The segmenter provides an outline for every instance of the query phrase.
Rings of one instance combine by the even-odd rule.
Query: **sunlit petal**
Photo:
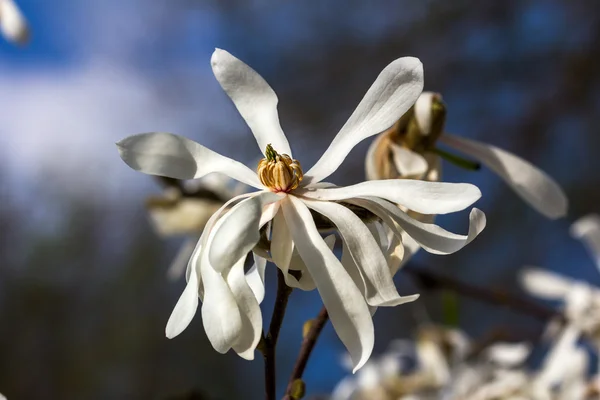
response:
[[[239,181],[260,189],[264,188],[256,174],[242,163],[221,155],[187,138],[169,133],[159,132],[152,132],[130,136],[116,143],[121,157],[125,163],[133,169],[147,174],[162,176],[178,179],[193,179],[202,177],[210,173],[219,172]]]
[[[211,63],[214,74],[224,90],[229,96],[252,131],[260,149],[264,154],[267,144],[271,144],[277,152],[293,156],[287,139],[280,126],[277,108],[278,99],[275,93],[265,80],[256,72],[256,71],[223,49],[215,49],[211,59]]]
[[[385,68],[379,75],[347,122],[341,129],[317,163],[305,174],[306,183],[312,183],[321,181],[330,175],[339,167],[353,147],[364,139],[382,132],[392,126],[415,102],[422,91],[423,85],[423,68],[421,63],[418,59],[411,57],[404,57],[394,61]]]
[[[547,217],[553,219],[562,217],[566,215],[568,206],[568,200],[559,185],[550,177],[542,171],[528,162],[506,151],[490,145],[444,133],[439,139],[444,143],[461,151],[482,162],[502,178],[520,196],[535,209]]]
[[[336,332],[350,353],[354,364],[354,371],[358,370],[368,359],[372,351],[374,343],[374,329],[369,310],[363,296],[341,264],[321,237],[316,227],[309,210],[300,200],[293,196],[288,196],[282,202],[282,208],[287,223],[298,251],[315,282]]]

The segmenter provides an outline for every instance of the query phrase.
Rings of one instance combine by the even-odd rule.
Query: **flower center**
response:
[[[275,192],[288,192],[298,187],[303,178],[303,174],[300,163],[286,154],[280,154],[276,152],[270,144],[268,144],[265,152],[266,156],[258,164],[257,173],[261,183]]]

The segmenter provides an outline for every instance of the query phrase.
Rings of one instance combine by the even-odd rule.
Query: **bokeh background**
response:
[[[17,0],[33,31],[32,43],[21,49],[0,40],[0,391],[11,399],[149,399],[192,398],[192,392],[207,399],[263,399],[262,359],[247,363],[234,354],[218,355],[207,342],[199,315],[182,335],[170,341],[164,337],[164,327],[185,283],[166,280],[166,269],[182,240],[162,240],[152,233],[143,204],[145,197],[161,190],[151,178],[128,169],[119,159],[114,142],[132,133],[163,130],[182,134],[241,161],[254,162],[259,154],[249,130],[212,75],[209,60],[215,46],[226,49],[259,71],[278,93],[280,118],[295,152],[306,167],[317,160],[385,64],[405,54],[419,57],[425,65],[426,89],[442,93],[449,109],[447,131],[495,144],[522,156],[554,176],[572,201],[568,218],[550,222],[525,205],[490,171],[469,172],[445,163],[445,180],[477,183],[484,195],[477,205],[488,214],[488,227],[477,240],[456,255],[441,257],[420,253],[417,262],[473,284],[519,293],[516,275],[522,265],[538,265],[598,284],[600,275],[580,244],[568,236],[569,223],[588,212],[600,212],[599,141],[600,106],[600,5],[597,0],[558,0],[477,2],[465,0],[381,1],[153,0],[52,1]],[[424,293],[418,302],[376,313],[376,351],[382,351],[392,337],[410,337],[418,324],[442,319],[442,296],[422,288],[401,273],[396,278],[402,294]],[[293,293],[279,345],[279,393],[283,389],[301,341],[301,325],[321,308],[317,293]],[[543,324],[508,310],[460,298],[459,324],[476,338],[497,327],[539,328]],[[310,394],[327,393],[346,372],[339,361],[345,350],[330,327],[326,328],[305,376]],[[362,179],[367,140],[353,151],[331,181],[345,185]],[[439,219],[445,228],[466,231],[465,213]],[[275,275],[270,267],[268,295],[263,307],[267,321],[273,300]]]

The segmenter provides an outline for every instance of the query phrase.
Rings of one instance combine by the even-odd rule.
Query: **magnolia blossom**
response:
[[[461,331],[434,327],[429,327],[421,331],[416,342],[404,341],[394,341],[386,353],[368,362],[360,372],[344,379],[337,385],[330,400],[502,400],[584,400],[590,398],[590,386],[595,384],[588,375],[587,370],[589,358],[584,349],[564,335],[557,339],[544,359],[541,368],[537,371],[528,370],[525,363],[531,352],[531,346],[526,343],[495,342],[475,353],[477,346]]]
[[[500,148],[468,139],[444,133],[444,126],[446,110],[439,94],[424,91],[409,111],[390,129],[378,136],[369,149],[366,161],[366,177],[371,180],[397,178],[423,179],[430,181],[437,181],[441,179],[440,151],[436,147],[438,141],[465,154],[481,162],[497,174],[521,197],[535,209],[547,217],[554,219],[564,216],[567,212],[568,202],[562,190],[553,179],[528,162]]]
[[[162,237],[187,237],[170,266],[167,274],[169,278],[175,280],[182,276],[189,259],[206,224],[212,215],[227,201],[234,197],[243,193],[244,189],[241,184],[233,188],[229,177],[218,173],[205,176],[200,180],[180,182],[176,185],[168,183],[161,196],[151,196],[146,199],[146,205],[152,225],[156,233]]]
[[[29,39],[29,29],[26,21],[16,4],[11,0],[0,0],[0,30],[5,38],[10,41],[19,44],[25,44]]]
[[[231,348],[243,358],[251,359],[262,334],[262,318],[259,304],[264,294],[264,271],[267,257],[282,271],[287,285],[304,290],[318,289],[338,336],[349,350],[355,370],[360,368],[370,356],[375,339],[370,307],[398,305],[416,299],[417,295],[405,297],[399,295],[393,283],[388,261],[373,233],[355,212],[371,220],[379,219],[399,237],[404,229],[427,250],[437,254],[447,254],[457,251],[471,241],[485,226],[485,215],[477,209],[471,210],[469,233],[465,236],[452,233],[432,224],[421,223],[400,210],[396,203],[421,213],[442,214],[463,210],[480,198],[480,191],[473,185],[400,180],[364,182],[344,188],[322,182],[339,167],[354,146],[364,139],[388,129],[418,98],[423,86],[422,66],[418,59],[409,57],[396,59],[382,71],[354,112],[317,163],[305,173],[293,153],[279,123],[276,94],[259,74],[226,51],[217,49],[210,60],[217,79],[251,129],[264,156],[255,172],[241,163],[216,153],[193,141],[170,133],[148,133],[131,136],[117,143],[121,157],[129,166],[144,173],[182,179],[195,179],[213,172],[221,172],[258,190],[254,192],[234,197],[213,214],[206,226],[189,261],[186,275],[188,283],[167,324],[166,333],[169,338],[177,336],[189,325],[201,298],[203,324],[210,342],[217,351],[224,353]],[[325,217],[340,234],[348,257],[339,262],[319,232],[316,219]],[[244,275],[244,264],[247,256],[259,242],[265,231],[270,231],[270,249],[256,257],[251,280]]]

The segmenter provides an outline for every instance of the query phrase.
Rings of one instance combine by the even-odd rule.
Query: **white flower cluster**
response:
[[[349,377],[340,382],[331,396],[331,400],[525,400],[590,400],[600,398],[600,380],[598,376],[590,374],[590,361],[600,355],[600,288],[585,282],[578,281],[536,268],[526,268],[521,276],[524,287],[531,293],[542,298],[561,301],[563,305],[561,318],[550,322],[547,331],[551,344],[538,369],[531,369],[525,364],[531,352],[532,345],[528,343],[493,343],[481,349],[459,331],[436,327],[423,328],[415,342],[394,342],[386,353],[368,362],[355,376]],[[589,215],[575,222],[571,230],[573,236],[582,240],[600,268],[600,215]]]

